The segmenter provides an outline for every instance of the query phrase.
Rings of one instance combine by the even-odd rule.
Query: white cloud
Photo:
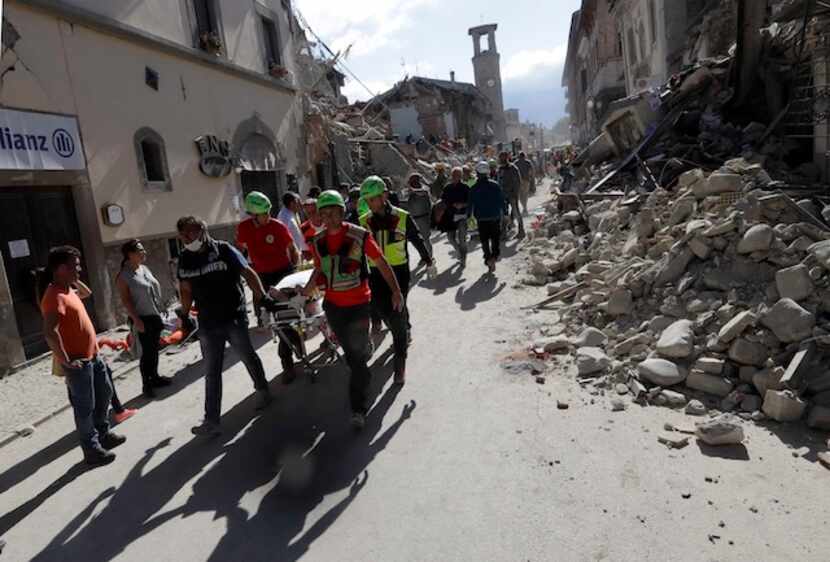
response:
[[[555,67],[560,66],[564,63],[567,52],[567,45],[564,44],[548,50],[541,49],[520,51],[512,55],[504,66],[502,73],[503,81],[526,78],[537,72],[548,72]]]
[[[418,9],[435,2],[437,0],[351,0],[343,2],[333,2],[329,0],[297,0],[296,5],[316,33],[335,51],[353,44],[351,54],[358,56],[365,55],[393,44],[400,31],[414,24],[413,14]]]
[[[342,95],[346,96],[351,103],[358,101],[367,101],[372,97],[363,86],[353,79],[347,78],[346,84],[341,90]],[[363,82],[373,94],[377,95],[385,92],[391,88],[393,84],[389,82],[380,80],[369,80]]]

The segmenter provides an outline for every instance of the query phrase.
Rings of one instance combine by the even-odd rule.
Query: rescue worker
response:
[[[462,168],[462,182],[466,184],[467,186],[472,188],[477,182],[477,177],[473,173],[471,166],[465,164]]]
[[[361,185],[361,196],[368,204],[370,211],[359,218],[361,226],[369,231],[378,243],[387,261],[394,273],[404,299],[403,309],[399,312],[393,309],[389,289],[380,271],[370,263],[370,286],[372,293],[372,306],[391,332],[393,336],[395,381],[401,384],[405,382],[405,367],[410,334],[409,314],[406,305],[411,276],[407,242],[412,242],[422,259],[430,268],[433,264],[432,257],[424,242],[417,225],[411,219],[408,212],[390,204],[388,200],[389,193],[382,179],[376,176],[370,176]]]
[[[498,162],[494,159],[490,159],[488,163],[490,170],[490,179],[495,181],[499,181]]]
[[[266,195],[258,191],[251,191],[244,199],[245,210],[251,217],[238,225],[236,243],[237,247],[247,252],[253,267],[265,288],[275,285],[286,276],[294,272],[299,262],[299,253],[289,229],[285,224],[271,217],[272,203]],[[255,314],[259,323],[261,316],[261,307],[256,303]]]
[[[351,424],[357,430],[364,429],[370,404],[369,391],[372,376],[368,366],[370,354],[369,332],[371,291],[369,284],[368,260],[372,260],[390,289],[392,309],[399,312],[403,310],[403,297],[394,273],[371,234],[364,229],[344,221],[346,206],[342,196],[336,191],[331,190],[321,193],[317,203],[326,230],[316,235],[311,245],[314,256],[315,269],[304,293],[308,298],[314,294],[318,286],[322,286],[325,292],[323,307],[329,324],[343,349],[344,355],[351,372],[350,382]]]
[[[409,176],[408,180],[409,192],[407,202],[407,209],[413,222],[417,225],[419,231],[422,235],[430,256],[434,255],[431,240],[432,200],[429,193],[423,186],[421,182],[422,178],[420,174],[414,173]],[[418,265],[428,265],[424,260]]]

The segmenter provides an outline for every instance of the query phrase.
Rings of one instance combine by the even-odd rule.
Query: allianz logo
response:
[[[48,152],[53,151],[60,156],[64,158],[70,158],[75,152],[75,142],[72,136],[69,132],[62,128],[55,129],[51,136],[51,144],[48,135],[16,133],[7,127],[0,127],[0,149],[5,150],[20,150],[40,152]]]

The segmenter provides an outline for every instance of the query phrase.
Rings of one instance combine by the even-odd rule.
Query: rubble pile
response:
[[[609,198],[586,205],[576,194],[562,194],[549,204],[528,247],[529,274],[523,283],[546,287],[550,297],[540,307],[556,306],[565,333],[534,346],[548,354],[573,353],[580,381],[599,390],[628,395],[644,403],[681,408],[694,417],[714,410],[753,420],[795,421],[806,417],[808,426],[830,431],[830,369],[826,368],[830,344],[830,230],[817,216],[830,217],[830,206],[818,209],[815,199],[793,200],[782,191],[770,190],[770,178],[762,166],[735,158],[709,174],[700,168],[685,172],[671,191],[659,187],[649,194]],[[705,439],[716,442],[738,432],[721,428]]]

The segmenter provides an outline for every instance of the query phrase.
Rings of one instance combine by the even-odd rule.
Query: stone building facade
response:
[[[85,277],[95,292],[91,309],[98,330],[111,328],[122,318],[112,284],[120,262],[119,246],[127,239],[142,238],[150,251],[150,265],[162,282],[166,299],[176,296],[171,266],[179,251],[174,232],[177,217],[191,214],[203,217],[217,236],[229,238],[241,217],[241,196],[254,187],[277,197],[288,187],[304,188],[306,172],[302,106],[295,79],[294,42],[298,29],[289,0],[137,0],[127,3],[86,0],[5,1],[0,100],[3,124],[12,127],[55,127],[51,145],[57,153],[71,146],[73,166],[62,166],[59,158],[10,158],[4,146],[0,147],[0,208],[7,212],[0,220],[0,319],[0,371],[45,351],[32,272],[44,265],[49,246],[70,243],[80,246],[84,254]]]

